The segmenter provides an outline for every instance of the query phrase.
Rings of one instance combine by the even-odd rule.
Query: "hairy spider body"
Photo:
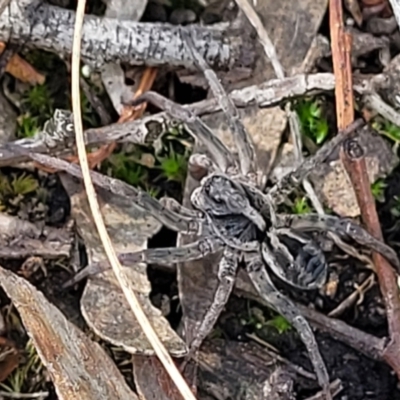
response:
[[[189,345],[189,358],[196,352],[212,329],[226,303],[233,288],[238,266],[243,263],[250,278],[259,295],[295,327],[307,349],[319,383],[323,389],[326,399],[331,399],[328,373],[310,326],[291,301],[279,292],[271,280],[268,271],[272,271],[281,280],[294,287],[305,290],[322,288],[327,278],[328,268],[323,252],[306,232],[312,231],[327,230],[345,238],[350,238],[382,254],[398,267],[399,263],[396,255],[391,248],[374,238],[352,221],[329,216],[304,215],[298,216],[276,214],[274,209],[295,186],[300,184],[310,171],[325,160],[337,145],[344,140],[345,134],[339,134],[326,144],[312,157],[306,160],[295,170],[287,175],[273,187],[264,192],[266,179],[257,163],[253,144],[238,116],[238,111],[224,91],[216,76],[196,50],[190,38],[186,36],[186,41],[198,66],[204,73],[214,94],[226,115],[238,152],[238,161],[225,145],[201,120],[186,109],[153,92],[147,92],[130,104],[135,105],[144,102],[149,102],[166,111],[174,118],[182,121],[193,137],[206,147],[208,155],[192,155],[190,162],[191,170],[196,172],[201,179],[200,186],[191,193],[192,209],[188,209],[171,199],[163,199],[159,202],[140,190],[128,187],[133,200],[166,226],[175,231],[197,235],[199,240],[180,247],[149,249],[133,254],[121,254],[118,259],[125,264],[140,262],[169,264],[201,259],[209,254],[223,252],[218,268],[219,284],[212,303],[203,319],[194,339]],[[70,286],[86,276],[105,270],[109,266],[96,264],[88,267],[77,274],[66,286]]]

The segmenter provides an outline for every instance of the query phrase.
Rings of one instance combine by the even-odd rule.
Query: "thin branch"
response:
[[[333,338],[360,352],[371,359],[383,361],[383,354],[387,338],[379,338],[353,327],[338,319],[328,317],[320,312],[319,312],[299,303],[295,303],[301,314],[309,320],[313,327],[328,334]],[[237,279],[235,289],[236,294],[256,301],[264,305],[269,306],[256,292],[253,286],[249,284],[246,280],[241,278],[239,273],[239,279]]]
[[[24,393],[12,392],[0,391],[0,399],[2,395],[4,398],[17,399],[43,399],[48,398],[49,394],[49,393],[50,392],[46,391],[31,393]]]
[[[394,270],[387,260],[378,253],[373,252],[372,257],[378,278],[381,291],[385,304],[388,323],[389,333],[391,339],[383,353],[383,358],[395,371],[400,378],[400,300],[396,274]],[[353,185],[361,212],[362,218],[369,232],[376,238],[383,241],[383,237],[378,216],[375,207],[375,201],[370,189],[370,183],[367,171],[363,150],[359,144],[353,140],[349,142],[344,150],[344,163]]]
[[[90,15],[85,15],[82,32],[82,60],[87,64],[94,67],[100,67],[106,62],[121,62],[133,65],[180,67],[184,67],[195,70],[191,60],[191,55],[183,44],[180,36],[179,29],[190,29],[193,33],[196,46],[211,66],[216,69],[252,68],[254,60],[254,50],[250,38],[243,34],[207,27],[193,26],[185,28],[162,23],[140,23]],[[50,5],[42,1],[34,0],[27,6],[22,5],[20,0],[11,0],[10,4],[0,16],[0,40],[13,43],[26,43],[27,48],[36,48],[53,52],[67,59],[72,55],[73,28],[76,15],[73,11]]]
[[[390,5],[391,4],[393,12],[395,16],[397,23],[397,24],[400,30],[400,1],[398,0],[389,0]]]
[[[270,60],[274,70],[275,74],[279,80],[283,80],[285,76],[284,70],[279,60],[274,46],[262,22],[248,0],[235,0],[238,6],[246,16],[256,31],[260,41],[263,46],[265,53]],[[291,134],[293,139],[295,156],[298,163],[303,162],[302,149],[302,143],[300,127],[300,123],[296,113],[292,111],[290,103],[286,103],[285,109],[289,122]],[[318,214],[323,215],[324,211],[322,206],[312,186],[308,180],[304,178],[303,186]]]
[[[303,95],[309,92],[333,90],[334,86],[334,79],[333,74],[299,75],[281,80],[272,80],[259,85],[255,85],[231,92],[230,96],[236,105],[242,107],[253,104],[263,107],[276,104],[285,99]],[[140,120],[114,124],[99,128],[93,128],[85,131],[85,144],[94,146],[115,141],[147,145],[153,144],[155,139],[165,131],[169,125],[177,123],[164,112],[144,117]],[[23,154],[17,155],[12,148],[16,145],[32,152],[64,156],[70,154],[72,146],[67,147],[63,142],[60,146],[54,147],[54,141],[51,136],[51,146],[45,143],[50,133],[42,134],[44,129],[32,138],[25,138],[0,147],[0,166],[4,166],[27,160]],[[216,99],[210,99],[193,104],[184,106],[196,115],[202,115],[219,111],[220,107]]]
[[[352,82],[351,59],[351,36],[345,32],[343,24],[343,13],[341,0],[330,0],[330,23],[332,46],[332,53],[336,83],[335,95],[338,124],[339,129],[345,127],[354,120],[354,100]],[[375,207],[375,202],[371,192],[369,178],[367,172],[363,149],[356,140],[350,139],[345,144],[341,155],[346,170],[349,175],[355,191],[362,218],[368,231],[377,239],[383,240],[378,216]],[[400,299],[397,284],[396,274],[390,264],[380,255],[374,252],[372,256],[375,265],[380,287],[385,304],[389,329],[390,341],[383,352],[383,357],[400,378]]]
[[[130,282],[122,269],[110,238],[107,231],[100,209],[93,183],[91,179],[83,134],[81,107],[81,101],[79,80],[80,72],[80,57],[82,30],[86,0],[78,0],[75,25],[72,58],[71,79],[74,122],[76,134],[76,141],[79,159],[82,170],[84,184],[93,218],[106,254],[119,284],[138,322],[158,357],[178,389],[184,399],[192,400],[196,399],[151,325],[142,309],[133,289],[132,282]]]
[[[229,95],[237,107],[244,107],[255,104],[262,108],[275,105],[286,99],[291,99],[311,93],[331,91],[335,88],[335,82],[333,74],[327,73],[303,74],[285,78],[283,80],[275,79],[259,84],[232,91]],[[139,120],[113,124],[98,128],[92,128],[85,131],[85,143],[90,146],[96,146],[106,143],[111,143],[115,141],[145,145],[150,145],[171,125],[176,123],[165,112],[146,116]],[[45,145],[39,135],[32,138],[19,140],[0,147],[0,167],[7,166],[29,160],[30,159],[19,152],[13,151],[13,146],[16,145],[32,152],[63,156],[71,154],[72,149],[62,145],[63,152],[59,153]],[[184,106],[197,116],[208,114],[220,111],[220,106],[215,98]],[[395,124],[400,126],[400,114],[381,99],[371,102],[371,107]],[[371,90],[371,81],[365,80],[354,85],[354,90],[368,99],[375,99],[379,96]]]
[[[343,386],[340,380],[341,379],[335,379],[330,385],[330,390],[332,394],[333,397],[335,397],[343,390]],[[324,393],[321,391],[316,394],[304,400],[323,400],[324,398]]]
[[[392,107],[388,104],[384,102],[382,98],[376,93],[372,92],[367,94],[363,98],[363,102],[367,105],[372,109],[389,121],[400,127],[400,114]]]

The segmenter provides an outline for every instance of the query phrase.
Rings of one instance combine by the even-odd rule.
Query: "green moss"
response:
[[[21,195],[22,196],[29,194],[36,191],[39,186],[39,182],[31,176],[25,173],[18,174],[14,173],[9,176],[4,175],[0,171],[0,198],[2,201],[14,197]]]
[[[270,310],[270,314],[268,311],[266,316],[264,310],[258,307],[251,307],[249,310],[248,316],[246,319],[242,318],[240,323],[245,326],[249,326],[256,330],[261,331],[265,326],[270,326],[276,329],[279,334],[283,334],[292,328],[291,324],[282,316]]]
[[[24,360],[19,367],[15,369],[7,379],[2,383],[0,383],[2,390],[12,393],[32,393],[36,391],[43,390],[45,387],[46,382],[45,373],[45,369],[38,355],[32,342],[29,340],[26,345],[23,356]]]
[[[266,326],[267,325],[274,327],[277,330],[279,334],[282,334],[288,331],[293,328],[292,327],[291,325],[283,316],[279,315],[278,315],[266,322]]]
[[[302,132],[302,134],[308,137],[314,141],[317,145],[321,145],[326,139],[328,135],[329,131],[328,121],[325,117],[323,112],[323,108],[320,101],[315,99],[311,100],[302,100],[298,102],[295,106],[295,110],[299,118]]]
[[[375,199],[380,202],[384,202],[385,200],[384,194],[387,186],[386,182],[382,179],[377,179],[371,186],[371,191]]]
[[[292,210],[291,210],[293,214],[304,214],[311,213],[312,211],[312,209],[309,203],[309,202],[308,198],[304,197],[300,197],[302,198],[296,198],[292,207]]]
[[[176,198],[181,196],[186,177],[188,160],[192,144],[186,132],[179,126],[172,128],[162,135],[162,139],[156,142],[155,147],[135,146],[128,146],[124,149],[116,152],[110,156],[108,160],[103,163],[102,167],[102,171],[109,175],[122,180],[134,186],[139,187],[156,197],[167,195],[171,195]]]
[[[385,136],[397,144],[400,142],[400,127],[390,122],[379,117],[375,119],[371,126],[381,134]]]

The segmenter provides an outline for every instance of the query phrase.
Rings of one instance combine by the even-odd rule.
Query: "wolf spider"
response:
[[[344,132],[338,134],[315,154],[270,189],[265,189],[266,181],[257,162],[254,146],[239,117],[238,111],[224,90],[216,75],[195,48],[190,38],[182,33],[197,65],[203,72],[227,119],[238,153],[238,160],[219,138],[195,114],[154,92],[147,92],[130,104],[137,105],[143,102],[150,102],[184,124],[189,133],[206,147],[208,155],[195,154],[191,156],[190,165],[205,173],[199,185],[191,194],[191,203],[194,209],[185,208],[173,199],[165,198],[159,202],[144,193],[140,193],[141,205],[158,220],[174,231],[200,236],[198,241],[179,247],[148,249],[139,252],[118,255],[122,264],[138,262],[168,264],[198,260],[210,254],[223,252],[218,268],[219,284],[212,303],[203,319],[195,337],[189,346],[188,358],[195,354],[215,324],[232,291],[239,264],[243,264],[252,282],[260,296],[295,327],[307,349],[319,383],[327,399],[331,399],[328,373],[309,324],[289,299],[279,292],[271,280],[268,269],[283,281],[294,287],[306,290],[321,288],[327,279],[328,267],[324,254],[319,245],[305,232],[312,231],[330,231],[343,238],[349,238],[380,253],[395,265],[399,265],[397,257],[393,250],[373,237],[353,221],[332,216],[275,214],[275,208],[294,187],[300,184],[309,172],[325,160],[335,147],[347,137]],[[109,266],[104,264],[86,267],[64,286],[69,286],[89,275],[105,270]]]

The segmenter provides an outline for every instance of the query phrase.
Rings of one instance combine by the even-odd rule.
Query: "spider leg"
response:
[[[121,264],[126,265],[142,262],[149,264],[161,264],[166,265],[197,260],[203,258],[209,254],[215,253],[225,246],[219,239],[212,238],[203,238],[186,245],[178,247],[156,248],[148,249],[133,253],[124,253],[117,255]],[[91,263],[80,271],[71,279],[64,284],[62,288],[67,288],[74,285],[83,279],[92,276],[110,269],[109,262],[105,262]]]
[[[300,313],[292,302],[278,291],[271,280],[266,270],[262,259],[259,254],[251,253],[245,253],[246,269],[253,284],[261,297],[292,324],[300,335],[301,339],[306,347],[319,384],[323,389],[326,400],[331,400],[332,398],[329,388],[329,376],[324,362],[321,355],[314,335],[309,324],[306,320]],[[270,265],[278,263],[272,252],[268,252],[266,262]]]
[[[324,144],[314,155],[306,159],[295,169],[287,174],[271,188],[268,191],[274,204],[279,204],[283,202],[286,196],[292,192],[294,188],[300,186],[303,180],[316,168],[326,160],[336,147],[342,143],[345,139],[349,138],[349,134],[347,131],[354,130],[354,126],[358,126],[361,121],[355,121],[355,123],[350,125],[345,131],[340,132],[329,141]]]
[[[233,136],[239,156],[239,161],[242,174],[246,176],[249,174],[256,174],[257,170],[257,164],[255,148],[251,138],[240,119],[239,113],[231,98],[227,95],[216,74],[208,65],[202,55],[198,52],[190,35],[187,31],[181,30],[181,35],[186,42],[191,52],[195,63],[204,74],[213,93],[227,118],[229,127],[233,135]]]
[[[197,332],[195,337],[190,344],[188,353],[186,357],[186,361],[190,360],[196,353],[204,340],[212,330],[218,318],[226,304],[232,291],[234,285],[239,259],[239,253],[234,251],[226,247],[218,267],[218,274],[219,284],[215,293],[213,301],[206,313]]]
[[[188,131],[194,138],[199,140],[206,148],[221,170],[225,172],[230,167],[236,165],[233,155],[223,143],[198,116],[194,114],[188,109],[176,103],[153,91],[149,91],[134,99],[125,104],[135,106],[144,102],[148,102],[163,110],[176,119],[184,123]]]
[[[157,264],[166,265],[198,260],[210,254],[216,253],[224,247],[224,243],[217,238],[211,237],[204,237],[192,243],[178,247],[156,248],[152,248],[133,253],[125,253],[118,256],[119,260],[124,264],[128,264],[142,262],[149,264]]]
[[[91,177],[94,184],[112,193],[128,199],[138,206],[145,210],[161,223],[170,229],[174,231],[190,234],[201,234],[205,227],[205,220],[197,218],[188,218],[168,209],[157,200],[144,191],[129,185],[117,179],[112,178],[94,171],[90,171]],[[71,175],[82,179],[82,172],[80,166],[60,159],[55,159],[46,155],[40,154],[36,154],[35,160],[45,165],[49,164],[58,169],[66,172]]]
[[[160,203],[167,209],[178,214],[182,217],[198,219],[202,219],[203,217],[203,213],[185,207],[181,205],[178,201],[173,198],[166,196],[159,199]]]
[[[400,271],[400,263],[397,255],[392,248],[375,238],[359,225],[349,219],[340,218],[329,215],[320,216],[316,214],[294,215],[284,215],[280,214],[278,217],[277,227],[281,227],[292,228],[301,231],[327,230],[332,232],[343,238],[350,238],[359,244],[379,253],[383,256],[394,266]]]
[[[214,173],[218,171],[221,172],[218,167],[210,158],[203,154],[193,154],[189,157],[188,166],[188,170],[191,176],[195,179],[200,182],[204,177],[210,174]]]

